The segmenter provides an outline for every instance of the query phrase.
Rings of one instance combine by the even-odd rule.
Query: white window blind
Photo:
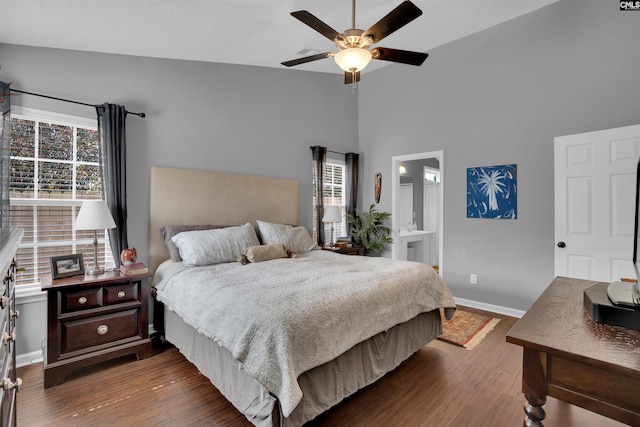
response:
[[[324,206],[334,205],[339,207],[342,217],[342,222],[333,224],[334,228],[334,241],[337,237],[346,236],[346,220],[344,219],[345,209],[345,164],[335,160],[326,160],[323,172],[323,178]],[[325,240],[328,245],[331,233],[331,223],[324,223]],[[316,211],[314,207],[312,221],[313,227],[313,238],[317,239],[316,218]],[[315,190],[312,199],[313,206],[315,207],[316,203]],[[317,185],[314,181],[313,186]]]
[[[42,275],[50,273],[50,257],[61,255],[82,253],[85,266],[93,265],[93,232],[89,230],[76,231],[73,226],[83,200],[102,199],[102,179],[100,159],[100,144],[95,120],[18,107],[11,112],[11,147],[9,184],[10,200],[9,226],[25,229],[23,240],[17,251],[16,260],[21,272],[18,276],[18,285],[38,283]],[[106,230],[99,230],[99,264],[114,267]]]

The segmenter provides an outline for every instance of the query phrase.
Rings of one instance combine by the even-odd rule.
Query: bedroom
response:
[[[446,280],[456,298],[477,302],[480,307],[502,309],[516,313],[525,311],[553,278],[553,136],[636,124],[640,116],[640,89],[636,83],[640,65],[635,45],[640,38],[637,14],[620,12],[615,2],[562,0],[540,10],[430,51],[430,57],[421,68],[389,67],[366,75],[355,97],[334,75],[235,65],[112,55],[5,44],[0,44],[0,77],[21,89],[90,102],[118,102],[133,111],[146,111],[147,119],[128,118],[129,217],[130,239],[144,258],[148,232],[149,166],[162,165],[299,179],[302,193],[311,193],[309,145],[325,145],[334,151],[359,151],[363,163],[360,207],[369,205],[373,198],[373,176],[377,171],[390,178],[391,156],[444,149],[446,154],[445,237]],[[465,172],[467,167],[517,162],[520,172],[519,220],[511,222],[478,221],[465,219]],[[44,301],[35,296],[21,304],[22,322],[20,354],[38,353],[44,334]],[[94,114],[90,109],[26,96],[19,102],[34,108],[84,116]],[[389,180],[384,179],[379,209],[391,211]],[[301,200],[299,209],[302,225],[310,226],[311,205]],[[478,273],[478,285],[468,285],[469,272]]]

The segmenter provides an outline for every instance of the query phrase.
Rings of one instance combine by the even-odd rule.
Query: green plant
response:
[[[355,215],[346,214],[346,221],[352,226],[351,230],[352,240],[353,244],[364,248],[365,254],[374,253],[382,253],[387,252],[392,241],[390,234],[391,229],[383,225],[384,220],[390,218],[391,214],[387,212],[378,212],[373,203],[367,211],[358,211]]]

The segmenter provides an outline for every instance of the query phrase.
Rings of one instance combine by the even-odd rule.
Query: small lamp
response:
[[[333,235],[334,231],[334,223],[342,221],[342,217],[340,213],[340,207],[331,205],[333,206],[326,206],[325,208],[324,215],[321,222],[327,223],[331,223],[331,241],[330,246],[333,247],[334,245]]]
[[[94,230],[94,265],[92,269],[86,271],[86,274],[95,275],[104,273],[105,269],[98,267],[98,249],[97,230],[111,229],[117,227],[107,205],[106,201],[100,200],[88,200],[83,202],[75,222],[75,226],[76,230]]]

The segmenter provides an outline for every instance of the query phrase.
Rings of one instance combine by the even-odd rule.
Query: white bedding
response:
[[[455,304],[447,287],[438,274],[424,264],[380,258],[345,256],[317,249],[294,259],[278,259],[253,264],[227,263],[201,267],[189,267],[180,263],[166,262],[156,271],[155,282],[158,299],[201,333],[228,349],[251,375],[278,397],[284,417],[288,416],[303,396],[296,379],[301,373],[331,360],[365,339],[425,312],[444,307],[446,314],[452,315]]]

